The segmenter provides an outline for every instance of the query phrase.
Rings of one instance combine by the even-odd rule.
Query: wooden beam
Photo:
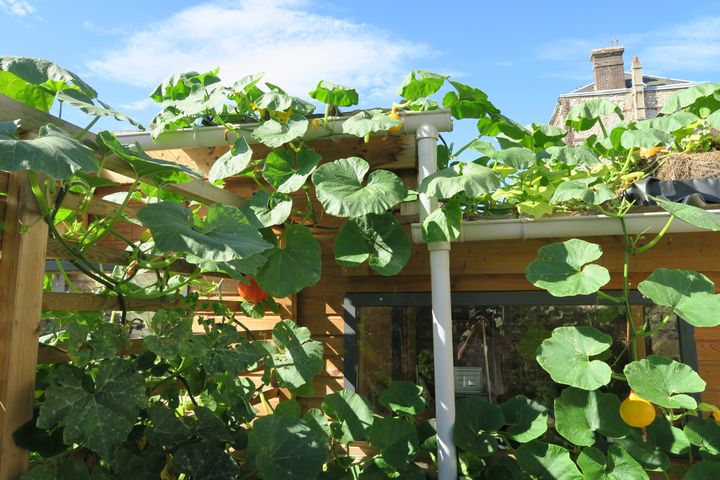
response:
[[[129,252],[114,248],[99,246],[95,246],[88,249],[84,254],[84,258],[91,263],[107,265],[128,265],[130,261]],[[49,239],[46,256],[47,258],[52,259],[72,260],[74,258],[63,247],[59,241],[55,239]],[[196,271],[197,267],[182,260],[177,260],[170,266],[170,270],[177,273],[192,273]],[[66,242],[73,246],[77,245],[72,242]],[[213,276],[223,276],[220,274],[213,273]]]
[[[120,206],[119,204],[98,198],[92,198],[88,206],[87,213],[98,216],[109,216],[115,213]],[[62,207],[71,210],[77,210],[82,204],[84,197],[74,193],[68,193],[65,197],[62,203]],[[139,207],[129,205],[124,208],[125,215],[129,218],[136,218]]]
[[[48,113],[37,110],[16,100],[0,94],[0,121],[11,121],[22,118],[21,129],[25,131],[36,131],[41,127],[49,123],[56,125],[74,136],[82,132],[82,128],[58,118]],[[217,187],[200,178],[194,178],[188,182],[164,186],[166,190],[176,193],[188,199],[209,205],[219,203],[237,206],[242,206],[245,201],[231,193]],[[124,160],[114,154],[104,158],[104,164],[105,169],[130,177],[135,178],[135,173]],[[96,134],[87,131],[83,138],[83,142],[89,146],[96,146]],[[150,179],[140,179],[147,183],[154,184]]]
[[[38,345],[38,334],[42,300],[42,290],[48,234],[48,230],[38,210],[25,172],[11,174],[8,189],[7,204],[0,270],[0,480],[19,478],[28,466],[28,452],[16,446],[11,434],[19,427],[32,418]],[[28,232],[21,231],[29,227]]]
[[[72,293],[44,292],[42,296],[42,310],[69,311],[120,311],[118,297],[91,293]],[[128,311],[155,311],[170,308],[183,308],[187,306],[181,298],[175,299],[135,299],[126,297],[125,302]],[[218,303],[223,303],[232,311],[240,310],[240,301],[224,301]],[[209,310],[204,310],[204,303],[211,304],[201,299],[197,305],[197,312],[202,313]]]

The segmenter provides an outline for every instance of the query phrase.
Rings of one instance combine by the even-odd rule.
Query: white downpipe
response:
[[[614,236],[623,234],[620,222],[615,218],[602,215],[592,215],[590,216],[572,216],[531,219],[524,218],[516,219],[481,220],[463,222],[461,233],[456,242],[473,241],[520,240],[539,238],[559,238],[577,236],[587,237],[594,236]],[[661,211],[657,212],[634,213],[624,216],[627,229],[629,234],[657,233],[664,227],[670,216],[668,212]],[[698,232],[705,230],[677,219],[671,225],[668,232],[673,233]],[[412,224],[412,235],[414,243],[423,243],[420,224]],[[714,215],[720,215],[720,209],[706,210]]]
[[[228,131],[224,126],[212,126],[208,127],[198,127],[171,131],[164,133],[157,139],[153,139],[149,131],[115,132],[116,136],[123,145],[139,143],[145,151],[205,147],[213,147],[232,144],[238,139],[237,133]],[[400,134],[411,134],[416,132],[421,125],[426,124],[434,125],[439,131],[450,131],[452,127],[452,118],[449,110],[441,109],[427,112],[399,112],[403,122]],[[333,117],[328,124],[328,128],[334,133],[332,138],[337,139],[343,135],[343,123],[349,116]],[[323,125],[315,128],[310,128],[303,137],[305,141],[310,141],[328,138],[328,132]],[[252,136],[252,132],[258,124],[241,124],[236,126],[249,144],[255,144],[259,142]]]
[[[455,404],[452,321],[449,253],[451,245],[447,242],[428,243],[431,273],[434,366],[436,417],[438,452],[438,480],[455,480],[457,476],[457,455],[453,437],[455,418]],[[438,130],[435,126],[426,123],[419,126],[416,132],[419,169],[419,182],[437,170],[437,150]],[[420,198],[420,219],[421,223],[437,206],[437,202],[421,193]]]

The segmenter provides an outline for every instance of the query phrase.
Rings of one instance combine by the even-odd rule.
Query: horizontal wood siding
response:
[[[333,368],[315,382],[317,398],[303,400],[303,405],[316,406],[325,393],[343,389],[343,378],[336,373],[343,371],[344,298],[346,293],[401,292],[430,292],[430,276],[427,248],[423,245],[413,245],[410,261],[399,275],[390,278],[377,275],[365,266],[349,269],[337,266],[333,254],[334,234],[317,233],[323,249],[323,275],[319,283],[300,292],[297,297],[297,320],[312,331],[314,338],[333,345],[332,350],[326,350],[326,368]],[[453,291],[523,291],[536,290],[525,278],[524,270],[536,256],[537,250],[544,245],[566,239],[538,239],[540,240],[475,242],[453,244],[451,252],[451,284]],[[669,234],[655,248],[644,254],[631,257],[631,286],[635,287],[657,267],[693,269],[704,273],[716,283],[720,285],[720,247],[716,247],[718,236],[712,233],[694,233],[690,234]],[[708,388],[702,399],[720,404],[720,327],[707,329],[696,329],[699,370],[708,383]],[[593,237],[586,240],[602,245],[604,254],[599,263],[610,270],[612,279],[607,289],[621,288],[624,245],[620,237]]]

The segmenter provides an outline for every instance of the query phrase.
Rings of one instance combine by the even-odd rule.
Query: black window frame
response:
[[[358,366],[359,356],[357,309],[366,306],[408,306],[431,307],[431,292],[398,293],[394,292],[380,292],[378,293],[346,293],[344,299],[344,364],[343,369],[345,390],[355,391],[359,378]],[[600,298],[596,294],[567,297],[555,297],[544,291],[483,291],[481,292],[451,292],[451,301],[453,306],[494,306],[499,305],[510,306],[533,305],[613,305],[611,301]],[[694,327],[685,321],[678,321],[678,330],[681,361],[697,371],[697,354],[694,336]],[[635,305],[654,305],[651,301],[634,289],[630,293],[630,304]],[[605,293],[613,295],[623,294],[618,290],[609,290]]]

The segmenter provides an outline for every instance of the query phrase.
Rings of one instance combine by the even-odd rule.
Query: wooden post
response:
[[[3,235],[0,263],[0,480],[16,480],[28,467],[28,452],[16,446],[12,436],[13,432],[32,417],[38,348],[39,322],[42,303],[42,290],[48,229],[39,212],[25,172],[10,174],[5,221],[6,225]],[[30,228],[24,234],[21,230]]]

